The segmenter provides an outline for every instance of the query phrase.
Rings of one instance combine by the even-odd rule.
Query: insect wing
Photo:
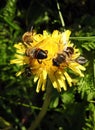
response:
[[[81,56],[77,58],[76,61],[76,62],[80,64],[84,64],[88,61],[87,60],[85,57]]]

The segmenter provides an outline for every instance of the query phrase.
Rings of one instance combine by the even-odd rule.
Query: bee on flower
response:
[[[35,29],[34,31],[33,29],[33,25],[30,30],[30,31],[25,32],[22,37],[23,44],[24,43],[29,44],[33,42],[33,37],[36,33]]]
[[[17,54],[15,55],[16,59],[11,60],[11,64],[18,64],[23,66],[26,65],[28,66],[28,70],[29,70],[28,74],[30,75],[30,72],[33,76],[34,74],[34,82],[38,82],[37,85],[36,92],[40,92],[40,88],[43,92],[45,89],[47,79],[49,78],[54,88],[55,88],[60,92],[62,88],[65,90],[67,90],[66,81],[66,79],[70,87],[71,85],[72,87],[73,80],[70,76],[66,70],[67,68],[73,71],[73,73],[82,77],[85,75],[81,72],[84,71],[85,71],[85,67],[80,64],[83,63],[83,58],[78,59],[80,56],[80,52],[69,39],[71,33],[70,30],[65,30],[67,31],[63,32],[62,33],[57,30],[54,30],[52,34],[49,34],[47,31],[43,31],[43,34],[31,33],[29,33],[29,38],[27,34],[27,36],[26,37],[26,32],[23,36],[23,42],[16,44],[14,46],[17,50]],[[23,70],[21,70],[21,71],[17,73],[17,76],[23,73]],[[28,40],[25,39],[27,39],[28,37]]]

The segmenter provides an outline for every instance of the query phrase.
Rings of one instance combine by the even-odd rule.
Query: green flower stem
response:
[[[49,104],[50,104],[51,95],[52,87],[51,82],[48,78],[47,82],[47,86],[46,91],[45,99],[43,103],[42,108],[35,120],[33,121],[28,129],[29,130],[35,130],[37,128],[44,117],[48,109]]]
[[[61,21],[62,27],[65,27],[65,23],[61,12],[59,2],[56,0],[57,4],[57,7],[59,15]]]

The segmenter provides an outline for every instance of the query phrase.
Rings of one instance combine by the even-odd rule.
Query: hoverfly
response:
[[[47,52],[47,50],[43,50],[39,48],[27,48],[25,53],[26,55],[27,56],[34,59],[38,59],[36,60],[40,63],[41,63],[43,62],[39,60],[46,59],[47,57],[48,50]]]
[[[68,47],[60,53],[58,53],[56,57],[52,59],[53,65],[59,67],[60,65],[61,64],[68,61],[68,58],[70,58],[74,52],[74,51],[73,47]]]

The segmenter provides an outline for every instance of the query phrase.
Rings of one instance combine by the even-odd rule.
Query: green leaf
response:
[[[50,103],[50,106],[48,107],[52,108],[56,108],[57,107],[59,102],[59,98],[57,97],[53,99],[52,99]]]
[[[74,102],[74,94],[69,92],[65,92],[61,95],[61,99],[63,103],[67,104],[71,103],[70,104]]]

